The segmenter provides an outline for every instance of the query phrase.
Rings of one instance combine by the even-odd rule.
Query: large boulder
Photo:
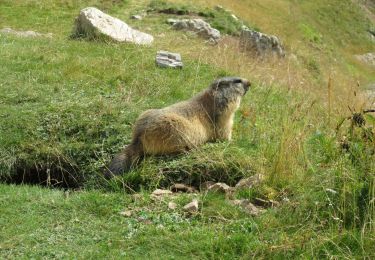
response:
[[[220,31],[211,27],[210,24],[201,19],[168,19],[168,23],[172,25],[174,29],[179,30],[185,30],[194,32],[198,35],[202,37],[210,40],[214,42],[217,42],[220,38],[221,36]]]
[[[86,37],[90,39],[101,38],[108,38],[115,41],[120,42],[129,42],[137,44],[146,45],[151,44],[154,40],[153,36],[139,31],[132,28],[124,22],[118,19],[104,13],[96,8],[92,7],[89,7],[81,10],[79,15],[76,19],[75,24],[73,31],[73,36],[80,37]]]
[[[262,32],[255,31],[245,27],[242,29],[240,39],[240,45],[244,50],[251,51],[260,56],[273,55],[281,57],[285,57],[284,49],[278,37],[261,33]]]

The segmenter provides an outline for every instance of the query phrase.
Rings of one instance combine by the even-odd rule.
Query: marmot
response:
[[[239,107],[241,99],[249,89],[250,85],[249,81],[245,79],[237,77],[225,77],[214,81],[209,87],[187,101],[183,101],[161,109],[154,109],[148,110],[141,114],[135,123],[131,143],[120,153],[113,158],[106,171],[107,176],[117,175],[130,170],[134,166],[135,166],[144,155],[159,155],[180,153],[195,148],[204,143],[219,140],[231,140],[234,113]]]

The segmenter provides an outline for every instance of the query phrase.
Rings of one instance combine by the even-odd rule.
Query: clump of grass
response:
[[[111,189],[120,190],[126,187],[127,191],[151,190],[157,188],[168,188],[175,183],[183,183],[195,187],[199,190],[202,184],[208,181],[219,182],[223,182],[233,186],[243,177],[252,175],[256,172],[252,167],[248,157],[245,154],[244,150],[224,143],[218,143],[214,144],[208,144],[196,150],[173,157],[169,156],[161,157],[146,157],[144,161],[135,169],[131,172],[124,174],[124,176],[113,180],[108,183],[106,180],[99,181],[99,186],[106,186]]]

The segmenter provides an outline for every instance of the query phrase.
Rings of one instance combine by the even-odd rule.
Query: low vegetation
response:
[[[0,34],[0,199],[0,256],[7,258],[84,258],[88,257],[217,258],[373,258],[375,243],[375,154],[374,113],[365,111],[373,108],[373,101],[362,94],[361,87],[375,80],[373,69],[353,59],[354,54],[370,52],[373,45],[367,31],[373,27],[356,1],[345,0],[296,2],[275,0],[259,1],[197,1],[194,6],[185,1],[111,1],[99,0],[18,1],[2,0],[0,11],[0,27],[54,34],[52,38],[25,38]],[[253,83],[235,118],[233,142],[210,143],[190,153],[172,157],[146,158],[137,169],[122,177],[108,181],[103,178],[102,169],[114,154],[130,141],[132,124],[140,113],[149,108],[162,107],[190,97],[207,86],[215,78],[227,75],[238,75],[249,79]],[[156,188],[168,188],[173,182],[182,182],[197,186],[207,180],[221,181],[233,185],[240,179],[257,173],[265,174],[267,180],[256,189],[238,191],[234,197],[272,199],[281,203],[280,207],[269,209],[258,217],[251,217],[232,205],[221,194],[203,193],[195,195],[183,194],[176,198],[177,210],[168,210],[167,201],[152,201],[149,193]],[[69,38],[74,20],[81,8],[94,6],[127,22],[132,26],[155,36],[155,43],[149,47]],[[237,37],[242,23],[280,37],[287,48],[288,56],[281,60],[262,60],[239,51]],[[165,22],[168,17],[202,17],[226,35],[217,46],[206,45],[204,40],[172,29]],[[155,66],[155,53],[162,49],[182,53],[184,65],[182,70],[161,69]],[[180,209],[196,195],[200,203],[200,212],[190,216]],[[149,9],[148,15],[141,21],[129,20],[130,15]],[[118,213],[131,209],[133,216],[125,217]],[[59,189],[16,184],[38,184]],[[232,11],[215,9],[217,3]],[[232,12],[241,20],[234,20]]]

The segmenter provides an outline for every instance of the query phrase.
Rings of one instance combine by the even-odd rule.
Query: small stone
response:
[[[144,18],[140,15],[133,15],[132,14],[131,19],[137,20],[141,20]]]
[[[336,191],[332,189],[329,188],[325,189],[326,191],[333,194],[337,194],[337,191]]]
[[[191,193],[195,192],[195,188],[194,188],[190,186],[188,186],[184,184],[177,183],[171,186],[171,191],[174,192],[182,192]]]
[[[231,16],[234,20],[238,21],[240,19],[236,18],[238,17],[233,14],[231,14]]]
[[[248,200],[246,199],[243,199],[239,200],[234,200],[230,202],[233,204],[233,205],[241,207],[245,212],[252,216],[257,216],[263,212],[264,210],[258,208]]]
[[[174,68],[182,68],[183,66],[181,55],[178,53],[174,53],[166,51],[158,51],[156,57],[156,64],[160,67],[167,68],[165,67]]]
[[[219,5],[216,5],[214,8],[219,11],[225,10],[223,6]]]
[[[194,200],[183,207],[184,210],[191,213],[197,212],[199,208],[198,203],[198,202],[195,198]]]
[[[233,191],[233,188],[224,183],[216,183],[212,185],[207,189],[210,191],[222,193],[229,193]]]
[[[173,25],[179,21],[178,19],[169,18],[168,20],[167,18],[167,23]]]
[[[131,217],[132,215],[132,211],[128,210],[126,210],[121,212],[120,211],[120,215],[124,216],[125,217]]]
[[[153,191],[151,195],[157,197],[161,197],[163,196],[172,194],[173,193],[169,190],[168,190],[157,189]]]
[[[169,202],[168,204],[168,208],[172,210],[175,210],[177,208],[177,204],[173,202]]]
[[[252,188],[260,184],[264,179],[264,175],[260,174],[256,174],[252,176],[247,178],[241,179],[235,186],[236,189],[248,188]]]

